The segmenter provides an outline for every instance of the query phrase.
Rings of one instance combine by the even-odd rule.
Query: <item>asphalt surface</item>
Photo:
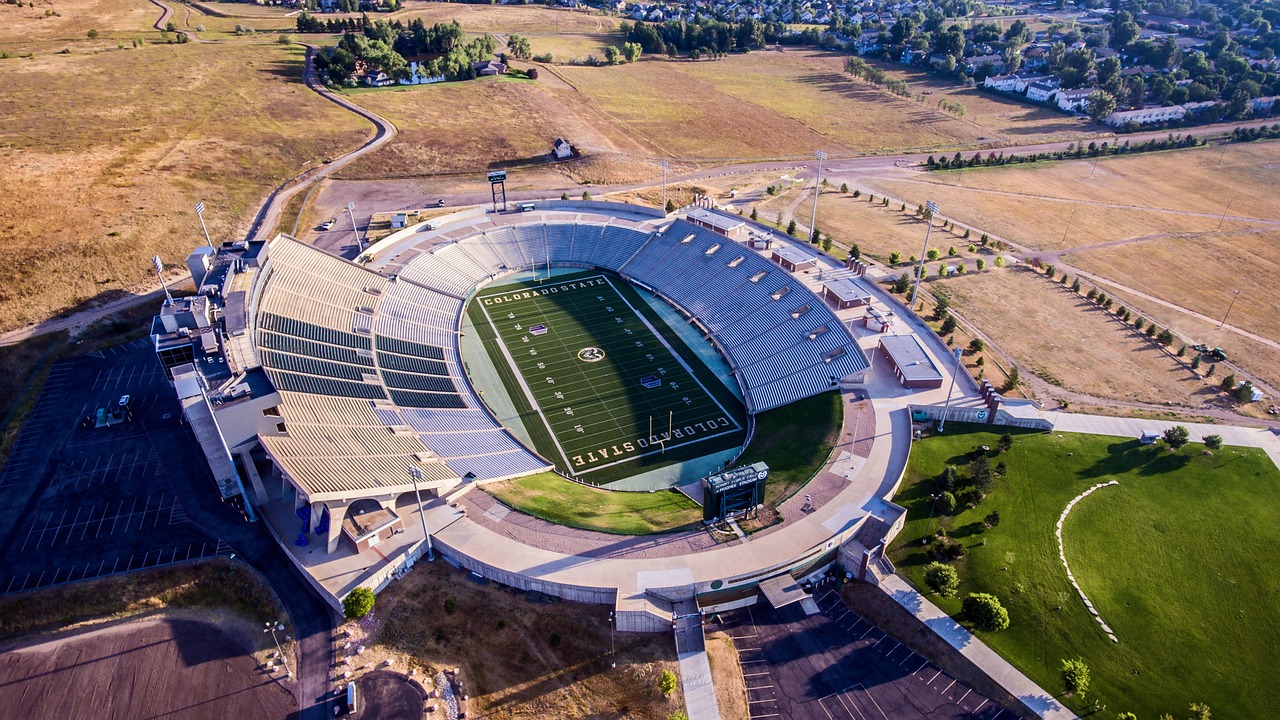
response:
[[[358,693],[358,705],[356,716],[364,718],[375,718],[379,720],[419,720],[424,714],[425,695],[419,686],[403,674],[382,670],[366,674],[357,681]]]
[[[1018,717],[964,685],[848,609],[829,583],[814,592],[822,612],[808,617],[798,602],[776,611],[765,602],[721,615],[721,628],[731,635],[738,650],[747,691],[751,720],[991,720]]]
[[[303,720],[327,718],[333,654],[334,614],[295,568],[261,522],[249,523],[237,509],[221,502],[206,463],[189,429],[180,423],[181,409],[146,339],[56,364],[0,475],[0,594],[219,555],[245,562],[266,577],[287,611],[297,640],[298,682],[296,692]],[[133,398],[133,420],[110,428],[83,427],[84,417],[125,393]]]

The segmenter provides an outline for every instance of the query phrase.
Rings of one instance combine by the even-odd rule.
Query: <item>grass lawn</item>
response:
[[[1051,693],[1061,691],[1058,667],[1063,658],[1082,657],[1091,668],[1093,683],[1086,702],[1067,700],[1071,708],[1084,709],[1097,700],[1113,712],[1134,711],[1141,717],[1183,713],[1191,702],[1205,702],[1221,717],[1264,718],[1280,703],[1280,690],[1264,681],[1280,631],[1274,612],[1274,598],[1280,595],[1280,580],[1263,557],[1280,539],[1280,474],[1262,452],[1229,447],[1207,456],[1199,444],[1175,453],[1122,438],[1025,432],[1015,434],[1013,448],[991,461],[1008,463],[1008,473],[980,506],[949,517],[931,517],[932,480],[948,464],[963,465],[976,445],[996,446],[999,435],[982,427],[954,425],[954,432],[916,442],[898,502],[908,508],[908,523],[889,553],[899,569],[916,587],[923,587],[922,570],[928,559],[920,541],[941,527],[969,551],[956,565],[962,579],[959,597],[930,599],[955,615],[966,592],[988,592],[997,595],[1009,610],[1011,625],[1006,631],[979,636]],[[1058,558],[1054,526],[1065,505],[1085,488],[1114,479],[1121,485],[1102,489],[1075,507],[1065,526],[1066,554],[1079,583],[1119,638],[1118,645],[1108,640],[1070,586]],[[995,509],[1002,523],[986,531],[981,519]]]
[[[837,440],[842,426],[843,412],[842,395],[837,391],[830,391],[757,415],[755,436],[736,465],[764,462],[771,468],[765,492],[765,505],[775,506],[790,497],[808,482],[824,464]]]
[[[692,528],[702,520],[702,509],[686,496],[674,490],[651,492],[618,492],[602,490],[571,482],[553,473],[544,473],[487,485],[483,488],[508,506],[554,523],[591,530],[621,534],[638,535]]]

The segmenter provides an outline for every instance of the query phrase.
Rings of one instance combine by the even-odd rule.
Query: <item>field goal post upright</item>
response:
[[[491,187],[491,193],[493,208],[493,212],[507,212],[507,200],[505,190],[505,181],[507,177],[506,171],[495,171],[488,173],[487,177]]]

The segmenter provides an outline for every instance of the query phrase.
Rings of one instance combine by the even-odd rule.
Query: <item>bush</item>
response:
[[[1081,657],[1073,660],[1062,660],[1061,676],[1065,694],[1072,697],[1078,693],[1082,700],[1088,689],[1090,681],[1090,671]]]
[[[1220,388],[1225,391],[1230,391],[1234,390],[1237,384],[1237,379],[1235,373],[1230,373],[1221,380],[1220,384]]]
[[[892,266],[898,264],[901,260],[901,252],[891,252],[889,256],[889,262]]]
[[[971,593],[963,600],[963,612],[965,616],[977,629],[987,632],[995,632],[1008,628],[1009,620],[1007,611],[995,596],[984,593]]]
[[[669,670],[663,670],[658,680],[658,688],[663,695],[670,695],[676,688],[678,683],[678,679],[674,673]]]
[[[277,39],[277,44],[284,45],[289,45],[293,42],[291,36],[287,34],[281,34]]]
[[[954,512],[957,500],[955,496],[952,492],[944,490],[935,497],[934,502],[934,508],[935,512],[945,515]]]
[[[343,605],[344,615],[348,620],[357,620],[363,618],[369,614],[375,605],[375,597],[373,592],[367,588],[357,587],[348,594],[342,601]]]
[[[549,637],[549,645],[552,647],[558,647],[561,643],[562,639],[560,633],[552,633]]]
[[[932,562],[925,567],[924,572],[925,583],[934,591],[942,597],[952,597],[957,593],[959,585],[959,579],[957,571],[951,566],[937,562]]]
[[[1185,426],[1178,425],[1168,428],[1163,434],[1162,437],[1165,443],[1173,450],[1177,450],[1186,445],[1189,441],[1189,431]]]
[[[1214,434],[1212,435],[1208,435],[1203,438],[1203,441],[1206,447],[1210,450],[1216,450],[1222,447],[1223,443],[1223,439],[1220,435]]]
[[[447,613],[451,614],[455,612],[457,608],[458,604],[456,597],[449,596],[444,602],[444,609]]]
[[[986,263],[983,258],[978,258],[976,261],[976,266],[977,270],[981,271],[985,269]]]
[[[975,487],[968,487],[958,493],[956,499],[958,506],[965,508],[976,508],[982,501],[984,497],[983,492]]]
[[[994,528],[998,526],[1000,522],[1000,515],[997,511],[993,511],[984,518],[984,523],[987,528]]]
[[[537,68],[532,68],[532,67],[525,70],[525,72],[527,77],[531,80],[537,80],[539,76],[539,72]]]

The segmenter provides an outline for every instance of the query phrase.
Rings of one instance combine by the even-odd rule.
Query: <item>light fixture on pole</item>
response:
[[[168,289],[163,277],[163,264],[159,255],[154,255],[152,262],[163,288],[166,299],[166,305],[172,305],[173,299]]]
[[[263,633],[270,633],[276,646],[278,655],[286,673],[286,678],[292,678],[292,674],[285,656],[279,643],[276,632],[284,630],[284,624],[276,622],[265,622]]]
[[[930,199],[926,204],[925,216],[928,223],[923,247],[918,267],[914,286],[908,307],[913,313],[915,310],[915,304],[920,284],[928,247],[929,238],[932,227],[932,219],[939,209],[938,205]]]
[[[939,423],[938,430],[940,434],[944,429],[947,416],[956,379],[962,368],[961,360],[964,349],[958,347],[953,349],[955,360],[955,366],[953,370],[942,417]]]
[[[615,613],[611,611],[609,614],[609,620],[611,635],[611,668],[616,668],[616,647],[615,645],[614,634],[616,622],[616,617]]]
[[[1223,328],[1229,315],[1240,292],[1238,289],[1233,292],[1233,297],[1225,314],[1223,319],[1220,324],[1219,329]]]
[[[421,468],[415,465],[410,467],[408,471],[412,478],[425,540],[428,556],[428,561],[432,563],[435,559],[430,535],[427,528],[418,482],[423,479],[423,473]]]
[[[662,170],[663,180],[663,208],[665,212],[667,201],[667,178],[668,162],[665,158],[660,161]]]
[[[816,214],[822,169],[822,163],[828,157],[826,152],[818,150],[813,153],[818,160],[817,173],[814,180],[815,184],[813,207],[811,215],[810,230],[810,243],[815,245],[817,241],[815,224],[816,222]]]
[[[358,228],[355,221],[353,213],[355,203],[352,201],[347,203],[346,208],[353,226],[353,233],[355,234],[358,248],[363,250],[363,244],[360,239]]]
[[[195,205],[195,211],[198,217],[207,243],[209,247],[213,247],[209,234],[202,215],[205,208],[205,203],[202,200]]]

